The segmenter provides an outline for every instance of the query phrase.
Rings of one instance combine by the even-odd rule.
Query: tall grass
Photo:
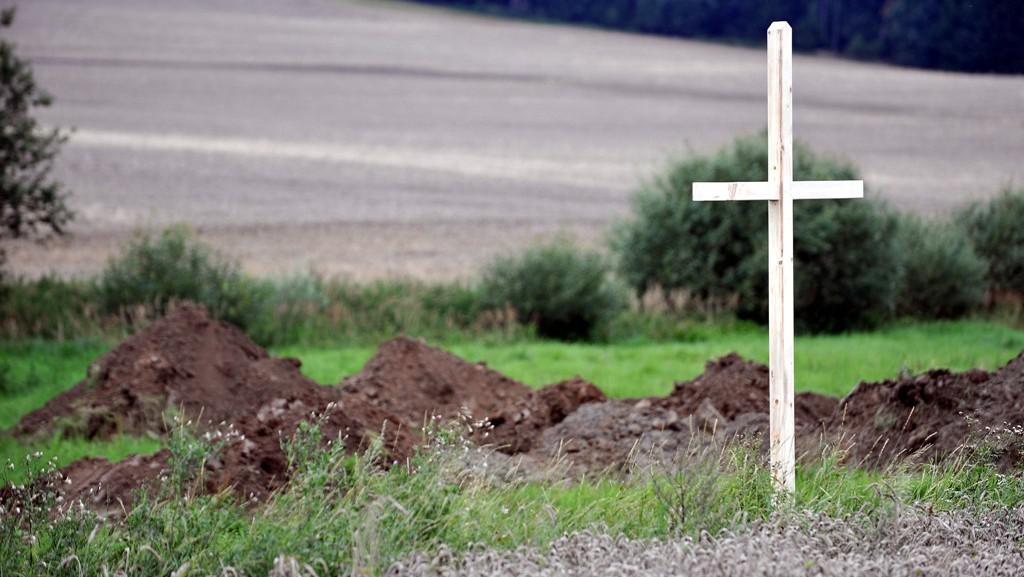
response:
[[[484,310],[475,288],[458,282],[430,284],[419,281],[398,279],[359,283],[310,275],[271,280],[241,276],[233,280],[233,292],[248,294],[244,308],[232,308],[226,319],[239,326],[260,345],[269,346],[317,342],[343,344],[376,342],[400,334],[408,334],[432,339],[475,338],[486,340],[516,340],[532,335],[532,329],[517,322],[515,314],[504,310]],[[40,339],[61,340],[99,339],[118,340],[143,327],[180,302],[178,298],[157,299],[152,302],[116,305],[100,296],[100,283],[94,280],[67,280],[45,277],[37,280],[13,279],[0,289],[0,338],[10,340]]]
[[[576,481],[518,481],[477,472],[466,464],[488,455],[450,431],[434,430],[429,446],[410,461],[384,470],[379,465],[379,447],[358,455],[346,455],[343,442],[325,446],[301,438],[320,439],[315,421],[288,442],[291,482],[255,509],[227,494],[199,495],[182,485],[169,484],[140,495],[124,520],[104,520],[72,506],[66,514],[50,517],[57,502],[46,493],[49,468],[43,465],[39,482],[22,485],[19,501],[4,497],[5,521],[0,527],[0,565],[6,574],[66,575],[118,573],[146,575],[220,574],[227,568],[242,575],[266,575],[284,558],[321,574],[380,574],[396,561],[414,552],[432,554],[442,549],[457,553],[482,546],[510,549],[522,546],[543,546],[568,533],[592,529],[633,538],[712,534],[791,511],[814,511],[835,517],[887,515],[906,506],[922,506],[931,510],[1004,508],[1024,503],[1024,480],[1019,473],[1001,474],[980,464],[964,462],[920,471],[900,470],[850,474],[831,456],[799,468],[800,491],[793,502],[773,499],[768,471],[760,458],[742,445],[720,447],[703,455],[704,459],[675,473],[636,474]],[[188,459],[202,469],[191,448],[185,453],[172,455],[172,461]]]

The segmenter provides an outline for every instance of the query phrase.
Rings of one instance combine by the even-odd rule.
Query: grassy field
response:
[[[535,387],[580,375],[595,383],[608,395],[616,398],[663,395],[670,391],[675,381],[693,378],[702,372],[706,361],[733,351],[761,362],[767,362],[767,336],[763,329],[742,328],[725,330],[709,329],[692,333],[689,342],[616,344],[569,344],[550,342],[526,342],[507,344],[452,343],[444,348],[471,361],[485,361],[490,367]],[[962,321],[907,324],[869,333],[797,337],[796,352],[797,389],[838,396],[846,395],[858,382],[893,378],[903,371],[918,372],[941,367],[962,370],[973,367],[997,369],[1024,349],[1024,332],[995,323]],[[301,358],[305,374],[323,384],[335,384],[344,376],[356,372],[375,350],[370,347],[343,348],[285,347],[274,353]]]

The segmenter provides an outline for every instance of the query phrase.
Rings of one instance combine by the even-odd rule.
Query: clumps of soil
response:
[[[968,445],[986,444],[1003,467],[1019,462],[1022,442],[1021,428],[1024,424],[1024,351],[1001,369],[992,373],[975,369],[957,373],[942,369],[929,371],[921,375],[874,383],[862,382],[842,401],[827,423],[827,428],[842,436],[843,446],[852,461],[873,465],[885,464],[900,458],[927,461],[945,458]]]
[[[152,455],[135,455],[116,463],[112,463],[104,458],[87,457],[74,462],[63,469],[61,473],[71,484],[64,489],[65,503],[70,504],[79,501],[92,510],[103,515],[115,515],[126,512],[132,505],[133,493],[142,488],[152,491],[157,489],[156,483],[167,471],[169,451],[164,449]]]
[[[478,441],[491,445],[503,453],[512,454],[526,453],[533,449],[536,441],[546,430],[561,422],[568,416],[587,403],[605,403],[609,400],[596,386],[578,376],[574,378],[544,387],[504,409],[487,420],[486,426],[478,436]]]
[[[239,438],[207,465],[206,485],[211,492],[231,487],[242,496],[261,498],[287,481],[286,460],[279,441],[293,434],[298,423],[322,414],[321,430],[326,439],[341,438],[351,452],[367,447],[372,438],[381,436],[389,460],[400,460],[410,456],[417,439],[402,420],[360,397],[344,395],[339,388],[321,386],[302,375],[298,359],[272,358],[238,329],[210,318],[204,308],[187,303],[127,340],[93,364],[84,380],[22,419],[13,433],[24,440],[58,434],[101,440],[119,433],[162,436],[168,434],[171,413],[192,422],[199,433],[221,431],[231,428]],[[166,451],[153,456],[138,457],[113,465],[102,459],[86,459],[70,466],[72,483],[66,492],[70,498],[86,496],[97,508],[128,502],[130,491],[158,477],[166,464]]]
[[[733,353],[707,363],[704,372],[693,380],[678,383],[667,397],[611,401],[583,406],[542,432],[535,447],[547,457],[562,457],[585,469],[616,469],[628,464],[671,463],[703,450],[710,441],[742,437],[760,440],[768,435],[767,409],[769,400],[768,367],[744,359]],[[802,393],[795,399],[798,429],[818,428],[831,414],[838,401],[821,395]]]
[[[236,328],[214,319],[201,307],[185,303],[93,363],[84,380],[22,419],[13,432],[22,439],[42,438],[54,434],[100,439],[120,434],[166,436],[170,431],[169,414],[190,422],[200,434],[232,430],[238,438],[206,465],[205,488],[212,493],[230,488],[242,497],[259,500],[287,482],[288,472],[281,440],[292,435],[299,423],[317,416],[325,439],[342,439],[349,451],[365,449],[373,438],[382,437],[388,464],[408,458],[422,441],[421,428],[434,415],[446,420],[464,416],[481,421],[519,403],[529,402],[536,395],[527,387],[479,364],[469,363],[414,339],[400,338],[384,344],[362,371],[336,387],[323,387],[303,376],[297,359],[273,358]],[[131,491],[161,477],[168,467],[168,452],[136,457],[115,465],[103,459],[83,459],[66,470],[72,481],[65,494],[71,499],[83,498],[96,509],[116,510],[129,502]]]

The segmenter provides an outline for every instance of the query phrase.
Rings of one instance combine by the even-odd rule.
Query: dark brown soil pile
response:
[[[359,374],[345,379],[340,385],[346,398],[356,398],[378,407],[402,422],[409,429],[419,431],[429,417],[436,415],[444,419],[451,419],[464,416],[477,421],[500,413],[508,407],[532,397],[531,388],[488,368],[483,363],[470,363],[442,350],[431,347],[420,341],[408,338],[398,338],[383,344]]]
[[[146,329],[126,340],[91,366],[85,379],[41,408],[25,416],[14,430],[21,437],[57,432],[88,438],[105,438],[120,433],[137,435],[166,433],[165,412],[179,410],[188,417],[206,423],[234,422],[239,415],[255,415],[267,404],[281,398],[291,405],[300,404],[311,409],[322,406],[337,397],[331,391],[317,385],[300,374],[298,360],[272,358],[239,330],[227,324],[211,320],[203,307],[184,304]]]
[[[932,370],[919,376],[876,383],[861,383],[843,400],[828,423],[828,429],[842,439],[852,461],[878,465],[900,459],[929,460],[946,457],[966,444],[984,442],[995,449],[1004,466],[1018,460],[1022,436],[1007,430],[1024,425],[1024,352],[994,373],[978,370],[955,373],[945,370]]]
[[[358,400],[324,401],[320,406],[277,398],[260,408],[256,415],[244,415],[232,421],[234,431],[240,435],[204,465],[202,490],[211,493],[231,490],[242,499],[259,502],[288,481],[287,459],[281,446],[281,440],[290,437],[299,423],[318,413],[324,439],[341,439],[349,453],[365,449],[371,437],[381,435],[388,459],[401,460],[411,455],[419,439],[405,431],[378,408],[366,405]],[[165,449],[151,456],[135,456],[119,463],[111,463],[105,459],[87,458],[71,464],[62,471],[71,481],[64,493],[68,501],[80,499],[93,509],[101,512],[118,513],[122,507],[130,506],[133,492],[142,487],[156,488],[156,481],[168,473],[170,453]]]
[[[726,420],[733,420],[742,415],[750,413],[766,413],[769,400],[769,372],[765,365],[746,360],[734,352],[706,364],[704,373],[693,380],[677,383],[674,390],[664,402],[679,414],[686,415],[695,414],[706,401]],[[816,426],[830,417],[838,403],[835,398],[813,393],[800,393],[794,398],[797,427]]]
[[[607,398],[596,386],[577,376],[572,379],[544,387],[488,419],[487,426],[478,437],[479,442],[492,446],[503,453],[514,454],[528,452],[533,448],[535,442],[545,430],[561,422],[583,404],[607,402]]]
[[[381,433],[390,459],[403,459],[411,453],[416,438],[405,430],[404,424],[376,406],[356,397],[347,397],[337,388],[321,386],[303,376],[296,359],[272,358],[233,326],[210,319],[203,307],[184,304],[105,355],[90,368],[87,378],[43,407],[25,416],[15,429],[16,436],[32,438],[57,433],[103,439],[122,432],[135,435],[168,433],[168,411],[180,412],[181,418],[194,420],[200,432],[225,431],[230,427],[243,438],[225,448],[220,456],[208,464],[207,487],[211,492],[230,487],[243,496],[263,496],[286,481],[286,461],[279,441],[291,435],[299,422],[310,419],[311,414],[323,415],[322,432],[326,438],[343,438],[350,451],[365,447],[371,438]],[[129,490],[157,477],[167,461],[165,452],[152,457],[138,457],[114,466],[102,459],[87,459],[71,466],[69,497],[87,496],[96,506],[108,506],[128,499]]]
[[[136,455],[117,463],[112,463],[106,459],[89,457],[81,459],[64,468],[61,472],[72,484],[64,489],[67,504],[80,501],[92,510],[103,515],[120,515],[131,507],[133,496],[137,490],[144,487],[148,490],[155,491],[160,478],[167,473],[168,450],[162,450],[152,455]]]
[[[573,408],[573,386],[560,386],[536,395],[529,388],[479,364],[470,363],[416,340],[401,338],[385,343],[359,374],[344,381],[341,387],[323,387],[304,377],[296,359],[273,358],[236,328],[211,319],[203,308],[185,304],[106,354],[91,367],[86,379],[20,421],[14,433],[24,439],[57,433],[103,439],[119,433],[166,435],[169,410],[195,422],[200,432],[224,431],[230,426],[242,439],[231,444],[206,465],[205,488],[211,492],[230,488],[243,497],[263,497],[287,481],[286,459],[279,442],[292,434],[299,422],[323,414],[322,433],[328,439],[343,437],[350,452],[366,447],[370,438],[382,434],[389,460],[402,460],[412,454],[425,420],[433,414],[448,420],[464,415],[477,421],[528,402],[553,420]],[[86,499],[94,508],[113,510],[128,502],[131,490],[157,478],[167,469],[167,453],[163,451],[153,456],[133,458],[114,465],[102,459],[85,459],[67,469],[72,481],[66,496]],[[581,399],[601,394],[592,388]]]

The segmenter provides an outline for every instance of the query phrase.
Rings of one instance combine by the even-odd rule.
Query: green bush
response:
[[[1024,190],[1007,188],[997,197],[987,202],[973,204],[959,214],[957,219],[963,226],[973,245],[974,250],[987,261],[987,278],[993,291],[998,294],[1024,294]]]
[[[499,258],[485,269],[481,284],[481,298],[486,307],[496,309],[511,307],[521,322],[535,325],[538,334],[543,337],[569,340],[593,338],[626,304],[625,294],[610,277],[610,268],[603,256],[595,252],[582,251],[562,239],[533,247],[519,255]]]
[[[794,251],[795,263],[794,278],[796,286],[794,310],[797,329],[813,332],[839,332],[874,328],[894,315],[901,276],[901,262],[897,240],[897,218],[879,204],[864,200],[848,201],[797,201],[795,210]],[[749,275],[740,293],[738,314],[742,318],[766,322],[768,317],[767,240],[764,241],[748,266],[754,273]],[[809,177],[805,180],[828,180]]]
[[[913,217],[908,216],[901,219],[899,227],[900,252],[903,260],[903,272],[897,307],[899,314],[924,318],[954,318],[962,316],[983,303],[986,291],[986,263],[978,256],[963,230],[947,223],[925,222]]]
[[[734,306],[740,317],[764,322],[767,318],[767,207],[761,202],[695,203],[690,199],[693,181],[763,181],[767,179],[767,144],[764,135],[740,139],[711,157],[697,157],[674,165],[668,173],[640,191],[634,199],[634,218],[620,225],[612,238],[612,248],[619,256],[619,271],[639,296],[657,287],[667,294],[681,291],[708,307]],[[892,313],[899,279],[899,264],[895,248],[894,219],[878,204],[862,201],[803,201],[796,203],[794,243],[796,295],[795,303],[798,328],[814,331],[837,331],[872,327]],[[796,144],[794,173],[798,180],[838,180],[858,178],[854,167],[816,156],[804,146]]]
[[[97,287],[99,305],[105,314],[124,314],[131,316],[134,309],[140,308],[150,313],[163,314],[172,302],[188,300],[204,305],[217,318],[248,328],[260,314],[266,297],[267,287],[243,274],[236,263],[215,252],[208,246],[198,241],[185,227],[170,227],[155,238],[147,234],[141,235],[125,247],[122,253],[110,261],[100,277]]]

